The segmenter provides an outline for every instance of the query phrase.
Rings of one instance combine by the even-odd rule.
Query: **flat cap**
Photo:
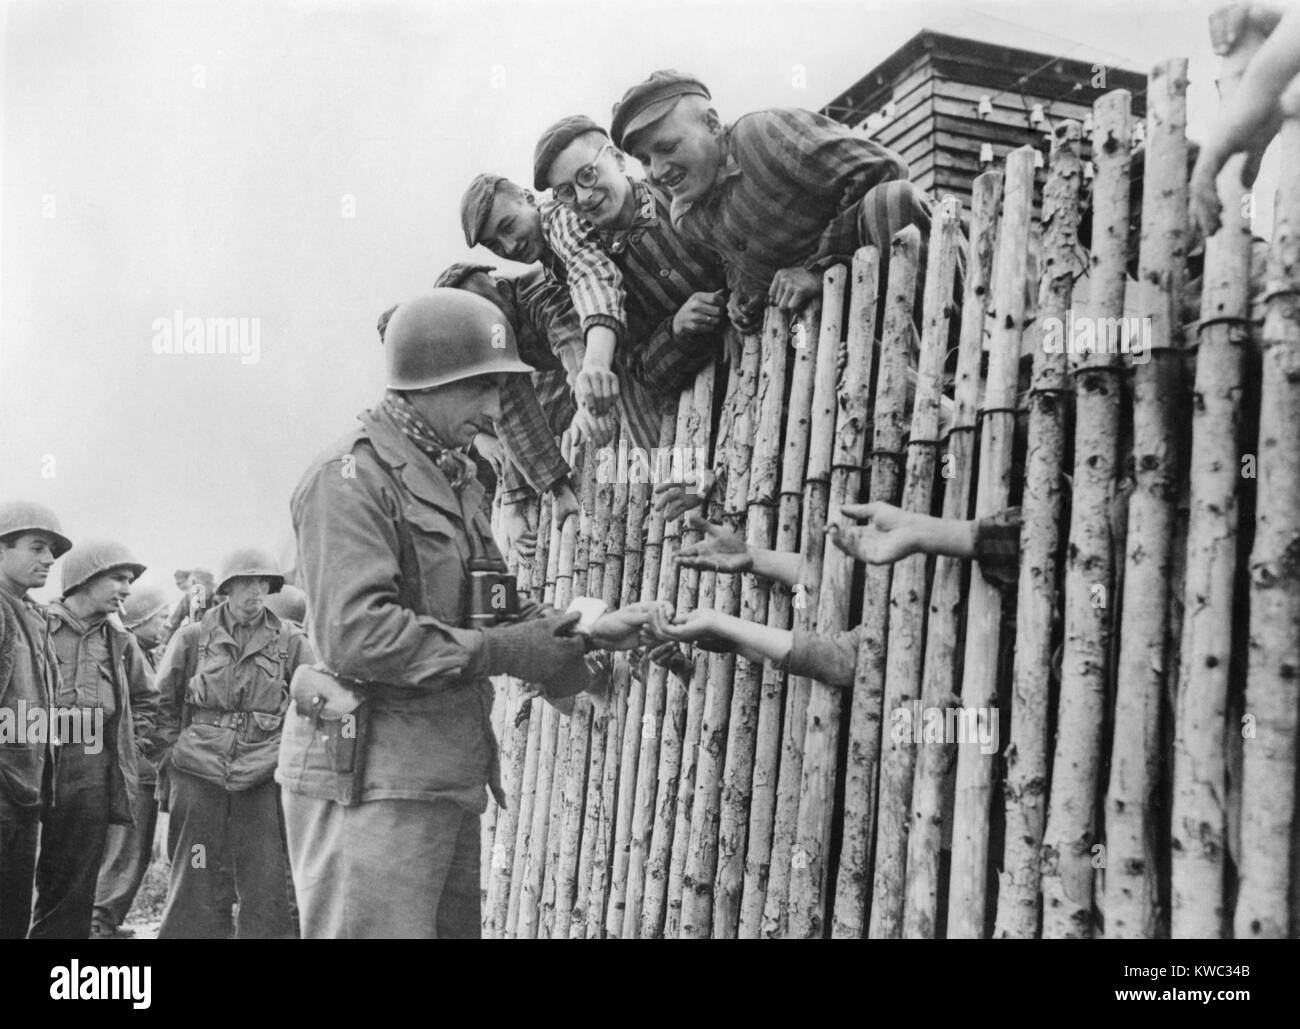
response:
[[[616,146],[623,150],[625,139],[663,117],[682,96],[699,95],[711,100],[711,95],[705,85],[693,76],[670,70],[661,70],[652,73],[646,80],[630,88],[614,106],[612,111],[611,136]]]
[[[550,126],[540,137],[536,146],[534,156],[534,188],[541,190],[549,188],[547,177],[550,167],[562,151],[575,139],[588,132],[596,132],[608,137],[608,133],[590,118],[584,115],[573,115],[562,119]]]
[[[486,222],[490,214],[494,197],[498,186],[506,179],[502,176],[481,173],[474,178],[462,197],[461,206],[461,218],[467,246],[472,247],[477,245]]]

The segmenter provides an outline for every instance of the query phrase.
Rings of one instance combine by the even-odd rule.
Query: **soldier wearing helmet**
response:
[[[150,860],[158,813],[155,793],[157,774],[153,763],[141,753],[138,761],[137,818],[132,826],[109,825],[96,887],[91,930],[91,938],[110,938],[134,935],[121,927],[139,889]],[[155,670],[168,634],[169,602],[161,589],[151,586],[133,590],[122,608],[120,618],[123,625],[135,638],[151,673]]]
[[[496,740],[491,727],[492,675],[511,674],[539,684],[556,701],[590,686],[582,641],[570,632],[578,618],[526,602],[511,616],[505,569],[482,507],[482,490],[460,450],[500,415],[500,380],[532,370],[518,358],[514,333],[496,305],[462,290],[438,289],[398,307],[386,329],[387,392],[355,429],[315,458],[293,494],[291,509],[297,540],[300,576],[321,666],[300,671],[293,684],[294,710],[285,729],[278,768],[297,898],[305,937],[478,937],[480,821],[489,789],[501,804]]]
[[[52,700],[51,738],[59,744],[51,801],[42,811],[40,842],[35,878],[35,899],[29,938],[86,939],[90,935],[97,878],[109,824],[132,825],[148,816],[138,808],[138,765],[151,747],[159,699],[145,659],[133,636],[109,619],[130,595],[132,583],[146,570],[122,544],[102,540],[79,543],[62,560],[63,596],[49,605],[47,616],[61,680]]]
[[[273,777],[294,670],[315,660],[311,645],[299,627],[283,620],[266,607],[266,598],[283,587],[283,576],[273,557],[257,549],[241,549],[229,555],[222,565],[216,591],[220,602],[176,634],[157,671],[160,694],[159,738],[166,751],[170,817],[167,844],[172,873],[159,938],[225,938],[231,918],[229,895],[223,884],[223,869],[232,869],[239,902],[236,938],[292,938],[295,934],[277,786]]]
[[[0,502],[0,703],[26,726],[29,712],[48,711],[58,684],[58,668],[42,606],[28,597],[28,591],[44,586],[53,563],[72,546],[53,512],[41,505],[23,501]],[[43,790],[47,763],[53,760],[47,733],[0,737],[0,939],[23,939],[29,927]]]

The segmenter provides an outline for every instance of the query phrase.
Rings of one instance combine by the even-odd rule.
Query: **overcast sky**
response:
[[[1191,57],[1191,135],[1203,132],[1215,95],[1204,2],[944,4],[919,2],[494,2],[424,3],[40,2],[5,5],[0,130],[0,496],[37,498],[55,508],[73,539],[107,535],[133,547],[154,581],[170,586],[172,568],[217,564],[231,548],[256,544],[289,554],[288,498],[309,458],[349,428],[382,388],[382,360],[374,325],[379,311],[426,288],[442,266],[466,256],[458,219],[458,199],[473,174],[487,169],[528,182],[537,133],[559,116],[582,111],[607,124],[611,102],[657,67],[688,69],[708,82],[724,120],[767,106],[821,107],[924,26],[1092,60],[1097,51],[1140,71],[1172,55]],[[259,357],[155,353],[178,310],[182,317],[258,319]]]

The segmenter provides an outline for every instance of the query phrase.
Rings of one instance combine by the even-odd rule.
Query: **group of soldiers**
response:
[[[223,564],[219,583],[203,570],[175,573],[187,593],[175,607],[157,587],[131,588],[146,569],[125,545],[110,540],[69,541],[55,513],[37,502],[11,501],[0,505],[0,898],[0,938],[87,939],[131,935],[123,925],[150,862],[159,809],[170,812],[167,846],[172,875],[159,937],[226,937],[236,926],[240,935],[292,937],[297,929],[273,772],[290,676],[297,665],[315,660],[301,624],[305,608],[300,593],[267,603],[284,585],[273,558],[255,549],[236,551]],[[28,594],[46,585],[52,565],[61,558],[60,597],[43,606]]]
[[[119,543],[71,543],[52,510],[25,500],[0,504],[0,936],[82,938],[116,934],[149,858],[158,806],[169,811],[170,886],[160,937],[478,937],[480,820],[489,792],[503,805],[489,677],[517,676],[565,711],[578,693],[608,688],[594,651],[691,642],[729,648],[833,684],[851,685],[858,629],[832,637],[777,631],[707,609],[677,612],[652,602],[610,611],[586,597],[563,612],[518,598],[488,517],[499,492],[505,544],[528,558],[536,546],[538,498],[551,501],[557,523],[579,512],[569,468],[555,437],[654,448],[663,414],[702,367],[724,356],[735,333],[754,332],[769,305],[791,313],[819,294],[823,270],[913,224],[928,239],[931,201],[906,181],[903,161],[856,131],[804,110],[761,110],[724,126],[699,79],[665,70],[630,88],[613,108],[609,130],[580,114],[552,124],[535,146],[533,192],[497,175],[476,176],[460,204],[466,243],[534,267],[514,278],[473,262],[452,265],[429,291],[380,316],[388,386],[377,404],[312,461],[290,499],[297,544],[297,609],[272,607],[291,590],[273,559],[256,549],[231,554],[217,578],[177,573],[199,599],[172,611],[160,591],[130,588],[145,568]],[[960,523],[871,503],[846,506],[830,541],[859,560],[886,563],[917,552],[977,559],[989,579],[1015,581],[1020,533],[1016,512]],[[682,564],[798,582],[800,555],[761,550],[692,515],[702,540],[680,551]],[[1272,106],[1258,104],[1226,115],[1201,153],[1192,186],[1204,188],[1231,154],[1267,138]],[[1289,15],[1256,62],[1272,98],[1300,67],[1300,23]],[[708,477],[695,488],[661,483],[656,501],[671,518],[705,502]],[[46,606],[29,597],[62,559],[62,595]],[[1213,230],[1215,198],[1194,187],[1193,220]]]

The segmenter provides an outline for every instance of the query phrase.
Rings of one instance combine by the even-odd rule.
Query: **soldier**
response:
[[[500,414],[499,385],[504,375],[529,373],[496,305],[462,290],[438,289],[398,307],[388,327],[385,351],[388,391],[357,427],[314,460],[293,494],[291,508],[314,640],[327,673],[303,668],[293,682],[295,714],[286,727],[276,776],[282,787],[290,853],[304,937],[479,937],[479,817],[486,807],[487,787],[502,804],[496,743],[490,721],[493,692],[488,676],[507,673],[536,683],[557,702],[591,686],[582,640],[569,633],[580,617],[526,604],[512,617],[510,581],[481,505],[481,488],[459,450]],[[594,622],[591,638],[630,647],[637,637],[621,611]]]
[[[120,927],[138,891],[150,861],[158,814],[156,798],[157,774],[152,762],[141,753],[138,763],[138,784],[136,792],[137,821],[131,826],[109,825],[96,888],[91,930],[92,938],[131,937],[134,933]],[[122,610],[121,623],[135,638],[151,674],[155,671],[168,635],[167,623],[170,605],[162,591],[154,586],[132,592]]]
[[[277,785],[273,778],[283,723],[289,699],[288,684],[296,668],[314,661],[314,651],[302,630],[267,610],[265,597],[282,589],[283,577],[273,558],[257,549],[242,549],[231,554],[223,564],[217,594],[222,600],[174,638],[157,672],[161,702],[158,734],[168,750],[164,759],[170,780],[170,818],[168,836],[171,877],[159,938],[225,938],[231,915],[221,884],[221,867],[232,870],[239,903],[236,938],[292,938],[294,934]]]
[[[132,583],[146,570],[123,545],[108,541],[93,541],[74,546],[63,563],[63,596],[47,608],[51,639],[60,669],[61,683],[53,699],[51,735],[58,748],[51,803],[42,811],[40,844],[35,879],[35,901],[29,938],[86,939],[90,934],[97,880],[109,824],[129,826],[149,816],[138,808],[138,767],[152,740],[159,701],[145,659],[133,636],[109,619],[130,595]]]
[[[0,708],[11,721],[0,734],[0,939],[24,939],[30,920],[42,798],[47,791],[46,767],[51,758],[48,732],[18,735],[16,725],[31,726],[30,711],[49,711],[58,686],[58,668],[42,607],[28,597],[28,591],[44,586],[53,563],[72,547],[53,512],[41,505],[23,501],[0,503]]]

